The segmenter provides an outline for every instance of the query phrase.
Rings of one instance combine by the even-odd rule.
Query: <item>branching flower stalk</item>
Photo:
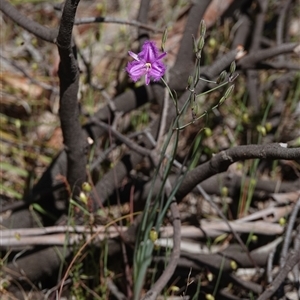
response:
[[[134,280],[135,284],[134,289],[134,295],[135,299],[139,299],[140,292],[143,286],[145,276],[152,259],[152,252],[154,247],[154,243],[150,237],[152,231],[158,232],[164,217],[174,195],[179,185],[173,191],[170,183],[167,184],[169,175],[177,149],[179,132],[173,132],[171,127],[164,143],[163,148],[160,152],[160,159],[158,160],[155,158],[157,154],[153,156],[153,162],[156,167],[152,182],[153,186],[148,196],[138,235],[134,258]],[[177,104],[176,95],[174,96],[167,83],[162,77],[166,71],[166,67],[160,60],[166,55],[166,51],[160,54],[154,43],[150,41],[146,41],[142,47],[142,51],[138,54],[129,51],[129,55],[133,57],[135,61],[128,63],[126,70],[133,81],[138,81],[143,75],[147,86],[150,82],[150,79],[154,81],[162,80],[177,108]],[[159,192],[154,200],[152,198],[152,191],[154,187],[155,180],[157,176],[161,177],[162,184]],[[166,167],[162,168],[168,146],[174,134],[175,133],[175,141],[172,148],[172,152],[167,161]],[[167,35],[164,34],[163,41],[163,46]],[[178,116],[175,121],[177,127],[178,125]],[[167,194],[168,199],[165,199],[165,194]],[[167,192],[166,186],[170,187]],[[177,216],[175,221],[178,222]]]
[[[188,104],[190,104],[192,112],[192,121],[184,125],[172,128],[175,130],[181,130],[194,123],[208,114],[208,112],[213,110],[219,107],[229,96],[234,89],[234,85],[229,86],[224,95],[220,100],[218,104],[214,106],[197,117],[197,109],[196,99],[201,96],[208,94],[232,82],[237,78],[238,74],[234,74],[236,66],[235,62],[233,61],[230,66],[230,73],[227,80],[224,82],[227,75],[226,71],[222,71],[218,78],[216,82],[208,81],[213,83],[218,84],[217,86],[197,95],[196,90],[198,84],[200,80],[207,81],[207,80],[200,77],[201,72],[200,71],[201,67],[200,62],[203,48],[205,43],[205,37],[206,29],[205,22],[202,20],[200,24],[200,36],[197,42],[193,36],[194,51],[196,58],[193,76],[191,74],[188,79],[188,84],[187,88],[190,92],[189,96],[187,100],[180,110],[179,110],[175,101],[177,116],[181,116],[186,110]]]
[[[194,42],[194,50],[196,57],[194,75],[189,77],[188,88],[191,93],[183,106],[179,111],[177,99],[163,78],[166,68],[161,59],[166,55],[166,51],[160,54],[154,43],[150,41],[145,42],[140,53],[136,54],[130,51],[128,53],[135,61],[129,62],[126,69],[131,79],[135,82],[144,76],[146,85],[150,84],[150,80],[156,81],[161,80],[165,85],[174,103],[177,113],[177,115],[168,133],[161,151],[159,160],[153,158],[156,170],[153,176],[152,187],[148,196],[144,210],[137,240],[134,257],[134,299],[139,299],[148,267],[151,263],[154,244],[150,237],[152,231],[158,232],[165,216],[171,204],[175,199],[175,195],[185,177],[185,172],[179,177],[175,185],[172,189],[168,181],[168,177],[172,167],[177,150],[179,135],[179,130],[184,128],[193,123],[197,120],[207,115],[208,111],[206,111],[197,118],[194,111],[196,106],[195,101],[197,96],[195,90],[200,80],[200,66],[201,52],[204,46],[205,26],[204,22],[201,22],[200,31],[200,37],[198,43]],[[193,121],[180,127],[179,121],[189,103],[192,108]],[[232,79],[232,74],[235,70],[235,64],[231,63],[229,79],[216,87],[202,94],[206,94],[228,84]],[[152,191],[154,187],[154,183],[159,175],[162,181],[160,189],[154,200],[152,198]],[[227,90],[217,105],[209,109],[212,110],[218,107],[228,98],[232,91],[234,86],[232,84]],[[166,157],[166,150],[174,134],[174,143],[172,147],[172,151],[164,167],[163,161]],[[220,83],[227,75],[223,71],[219,77]]]

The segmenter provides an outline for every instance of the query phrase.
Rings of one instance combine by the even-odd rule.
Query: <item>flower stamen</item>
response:
[[[146,63],[145,66],[146,67],[146,71],[149,71],[147,70],[151,69],[151,63]]]

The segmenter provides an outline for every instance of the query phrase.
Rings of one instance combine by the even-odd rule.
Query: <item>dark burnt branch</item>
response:
[[[195,1],[190,9],[184,33],[180,43],[180,47],[177,55],[175,64],[171,71],[170,81],[170,85],[171,89],[178,90],[179,87],[181,90],[185,88],[188,76],[192,70],[193,64],[194,55],[193,50],[193,44],[192,35],[197,39],[199,25],[208,6],[211,1],[209,0],[199,0]]]
[[[276,27],[276,44],[278,45],[282,44],[285,40],[285,36],[286,20],[288,10],[292,2],[292,0],[286,0],[284,1],[280,1],[282,2],[280,6],[281,6],[281,8],[279,16]]]
[[[141,0],[138,14],[137,18],[138,22],[144,22],[148,20],[148,16],[150,4],[150,1],[148,0]],[[149,39],[149,34],[147,30],[145,28],[139,27],[138,30],[138,39],[141,47],[145,40]]]
[[[15,259],[6,266],[3,271],[14,279],[19,281],[35,283],[43,280],[48,279],[52,276],[57,277],[57,271],[59,268],[59,266],[65,262],[65,258],[71,253],[69,249],[62,246],[57,246],[55,247],[50,247],[34,252],[30,254],[19,257]]]
[[[259,62],[256,66],[256,70],[267,70],[271,69],[278,70],[284,70],[299,71],[300,69],[300,65],[298,64],[297,64],[291,60],[289,61],[284,60],[284,61],[265,62]]]
[[[228,196],[233,197],[239,194],[245,179],[246,183],[250,181],[250,177],[243,178],[240,175],[223,172],[224,173],[219,173],[201,182],[201,187],[207,194],[212,195],[216,195],[221,196],[221,190],[215,188],[222,182],[222,186],[228,187]],[[257,198],[261,199],[265,199],[272,196],[270,195],[275,192],[280,193],[285,193],[295,191],[299,189],[300,180],[293,182],[284,182],[278,183],[278,181],[264,180],[258,180],[255,186],[254,195]],[[152,185],[151,181],[143,185],[141,191],[139,190],[136,192],[135,197],[136,205],[142,206],[146,200]],[[154,187],[153,198],[156,197],[156,191],[158,191],[161,183],[160,180],[156,180]],[[172,185],[174,185],[178,175],[171,174],[170,179]],[[193,189],[193,193],[199,194],[199,190],[197,188]],[[122,196],[122,191],[120,191],[120,192]]]
[[[192,35],[197,39],[199,25],[207,8],[211,1],[209,0],[196,0],[198,1],[193,1],[193,5],[190,9],[185,29],[184,34],[181,40],[179,49],[174,67],[175,70],[179,69],[182,70],[183,66],[187,67],[192,63],[194,58],[193,48],[193,44]]]
[[[255,69],[256,68],[256,64],[260,62],[261,61],[268,59],[281,54],[290,53],[294,51],[295,49],[299,44],[295,43],[286,43],[288,44],[284,44],[270,48],[261,50],[258,51],[250,54],[241,59],[237,64],[237,66],[241,67],[243,69],[247,69],[251,68]]]
[[[260,47],[260,42],[262,35],[263,37],[263,33],[265,18],[265,14],[267,10],[268,2],[270,0],[262,0],[257,3],[257,4],[259,12],[257,13],[256,18],[254,25],[254,29],[252,32],[252,41],[250,49],[249,53],[250,52],[251,53],[258,50]]]
[[[250,19],[248,15],[246,14],[241,14],[237,22],[239,25],[235,32],[233,33],[234,35],[233,41],[231,47],[231,49],[235,49],[239,46],[243,46],[245,49],[245,45],[252,28],[251,27],[252,24]]]
[[[114,108],[114,112],[109,104],[105,106],[99,110],[94,114],[93,119],[96,119],[100,121],[108,123],[113,121],[114,117],[114,113],[118,112],[127,113],[142,106],[143,105],[148,102],[153,102],[155,99],[152,90],[151,86],[141,86],[134,89],[130,89],[119,95],[112,100]],[[88,122],[84,127],[93,139],[96,140],[104,134],[105,130],[92,122]]]
[[[122,134],[111,126],[110,126],[107,124],[106,123],[95,120],[94,123],[105,130],[109,133],[110,133],[115,137],[121,142],[125,144],[128,148],[142,155],[146,156],[150,156],[151,152],[151,151],[145,148],[140,146]]]
[[[59,71],[58,71],[60,82],[60,106],[59,113],[67,157],[67,180],[72,192],[76,196],[79,192],[81,185],[85,180],[86,176],[86,141],[79,120],[79,109],[77,96],[79,85],[79,71],[72,44],[72,33],[76,11],[79,1],[72,0],[68,0],[65,4],[63,12],[57,40],[57,44],[60,57]]]
[[[13,6],[8,2],[5,0],[0,0],[0,10],[17,24],[23,28],[36,36],[41,39],[47,41],[51,43],[55,43],[57,35],[57,30],[48,28],[30,19],[23,15]]]
[[[213,156],[211,160],[199,166],[193,170],[188,173],[185,178],[176,195],[177,200],[180,200],[192,190],[196,185],[200,183],[204,180],[218,173],[226,171],[231,164],[238,161],[242,161],[248,159],[260,158],[261,159],[276,159],[295,160],[300,159],[300,148],[286,148],[277,143],[272,144],[262,145],[248,145],[238,146],[221,152]]]
[[[113,101],[115,111],[119,111],[126,113],[141,106],[146,103],[155,101],[161,103],[163,99],[163,88],[159,85],[155,84],[150,86],[142,86],[132,90],[128,90],[122,94],[116,97]],[[46,188],[51,192],[50,184],[54,186],[62,183],[57,181],[57,175],[60,174],[64,176],[66,175],[66,156],[64,150],[57,158],[42,177],[38,183],[34,188],[32,198],[36,199]],[[135,155],[131,159],[131,154],[128,154],[117,168],[118,179],[120,177],[120,182],[128,173],[131,169],[127,166],[134,166],[142,160],[142,156]],[[180,86],[180,90],[184,89],[186,83],[182,80],[182,76],[179,74],[188,74],[192,69],[188,70],[185,65],[181,65],[181,69],[174,69],[172,79],[170,83],[172,88],[176,89]],[[95,141],[106,131],[95,124],[88,123],[88,125],[84,126],[84,139],[89,134]],[[94,114],[94,118],[104,122],[111,122],[114,117],[114,111],[107,105]],[[110,195],[115,186],[113,183],[113,175],[111,174],[105,175],[101,184],[103,195]],[[50,193],[50,201],[44,194],[43,199],[48,203],[53,201],[51,200],[56,200],[59,193],[54,194]],[[194,13],[192,17],[199,21],[194,27],[194,31],[198,29],[199,23],[203,15],[200,16]],[[191,39],[189,29],[186,34]],[[191,48],[191,42],[188,47]],[[201,10],[202,15],[204,11]],[[213,74],[216,76],[219,74]],[[161,99],[157,99],[158,96]],[[222,70],[217,71],[221,72]]]

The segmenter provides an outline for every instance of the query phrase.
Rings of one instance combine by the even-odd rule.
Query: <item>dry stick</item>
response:
[[[283,43],[284,31],[287,13],[289,7],[292,1],[293,0],[284,0],[283,3],[282,5],[281,3],[282,9],[281,7],[280,12],[278,20],[276,26],[276,44],[279,45]],[[281,59],[284,57],[280,57]]]
[[[300,197],[299,197],[291,214],[287,229],[286,230],[286,235],[282,249],[280,260],[281,260],[281,267],[285,262],[285,261],[288,249],[292,235],[293,226],[294,226],[298,212],[300,208]]]
[[[58,90],[57,88],[40,81],[39,81],[31,76],[26,70],[15,61],[13,61],[5,57],[0,53],[0,57],[3,59],[19,71],[34,84],[38,85],[44,89],[47,90],[51,91],[53,93],[58,94]]]
[[[81,225],[75,226],[57,226],[41,228],[31,228],[25,229],[21,228],[17,229],[7,229],[1,231],[1,244],[0,248],[28,246],[35,245],[72,245],[78,242],[84,236],[88,239],[96,230],[98,234],[96,242],[101,241],[105,238],[113,239],[120,236],[120,232],[124,232],[128,227],[119,226],[106,228],[105,226],[97,226],[93,231],[85,226]],[[193,226],[184,226],[181,230],[181,237],[190,239],[188,238],[198,239],[204,237],[217,237],[224,233],[230,233],[232,229],[228,229],[226,222],[214,221],[207,222],[203,221],[201,224],[201,230]],[[278,235],[283,233],[283,227],[278,224],[261,221],[245,222],[243,223],[235,221],[229,221],[230,226],[238,233],[247,233],[271,235]],[[160,235],[162,240],[173,236],[174,230],[172,226],[160,227]],[[67,241],[66,235],[66,231],[69,237]]]
[[[176,198],[180,201],[188,193],[200,183],[206,179],[218,173],[226,171],[230,165],[234,163],[234,162],[257,158],[264,159],[280,159],[295,160],[300,159],[300,148],[287,148],[287,144],[283,143],[270,143],[272,144],[260,145],[247,145],[237,146],[221,152],[212,157],[209,161],[205,162],[189,172],[187,174],[176,194]]]
[[[262,0],[257,3],[259,11],[256,16],[256,19],[254,25],[254,29],[252,33],[252,42],[250,47],[249,54],[254,53],[259,50],[261,37],[263,35],[263,31],[265,19],[265,15],[267,8],[268,4],[268,0]],[[247,90],[249,94],[249,99],[250,105],[254,112],[258,114],[260,106],[259,103],[259,89],[260,87],[258,77],[258,70],[247,70],[246,74],[247,76]]]
[[[299,250],[296,252],[292,250],[292,251],[289,252],[289,257],[286,262],[285,264],[278,274],[275,279],[260,296],[257,300],[266,300],[271,298],[272,296],[278,289],[285,279],[288,273],[292,270],[295,265],[299,263],[300,259],[300,252]]]
[[[300,224],[299,224],[296,229],[296,236],[294,242],[294,251],[299,253],[300,251]],[[300,273],[299,266],[295,265],[293,272],[294,272],[295,282],[300,282]],[[300,300],[300,286],[298,283],[298,296]]]
[[[284,38],[286,35],[287,30],[286,21],[288,11],[292,2],[292,0],[284,0],[281,4],[282,7],[281,7],[278,20],[276,26],[276,44],[279,45],[283,43],[284,42]],[[286,62],[283,55],[280,55],[277,60],[277,63],[282,64],[286,63]],[[287,39],[285,39],[285,42],[287,42]]]
[[[262,0],[257,3],[258,5],[259,12],[257,13],[252,36],[252,41],[249,52],[252,53],[256,51],[260,48],[260,41],[263,34],[264,25],[265,21],[265,14],[267,10],[269,0]]]
[[[136,143],[119,132],[115,129],[113,128],[109,125],[101,121],[95,120],[97,119],[92,119],[91,123],[93,123],[104,129],[108,132],[111,132],[117,139],[123,143],[130,149],[138,153],[139,154],[146,156],[150,156],[151,154],[151,150],[145,148],[140,146]]]
[[[97,166],[101,164],[112,151],[120,145],[117,143],[113,143],[113,144],[101,153],[99,155],[95,160],[91,163],[90,168],[91,171],[95,169]],[[142,132],[135,132],[128,135],[128,137],[126,137],[123,135],[122,134],[122,139],[123,137],[127,138],[123,140],[130,140],[130,146],[132,145],[131,138],[134,138],[145,133],[141,131]],[[136,148],[136,150],[140,150],[140,148]],[[147,149],[143,147],[141,147],[144,149]],[[137,143],[136,145],[137,145],[140,147]],[[139,153],[141,152],[136,151]],[[105,124],[107,125],[106,122]],[[117,136],[116,137],[118,140]],[[108,128],[107,130],[109,130]],[[119,132],[117,131],[120,134]]]
[[[114,297],[116,297],[117,300],[125,300],[129,298],[124,295],[124,294],[120,292],[118,288],[110,278],[109,277],[106,281],[106,283],[111,293]]]
[[[257,269],[257,265],[251,256],[248,249],[235,230],[231,225],[223,213],[220,209],[211,199],[205,192],[202,188],[200,184],[198,184],[197,187],[198,191],[203,195],[206,201],[216,210],[219,215],[227,225],[230,230],[233,234],[235,238],[243,249],[247,254],[249,259],[253,264],[253,267],[254,265]],[[181,166],[182,170],[185,171],[186,171],[187,168],[183,166]]]
[[[123,20],[111,17],[104,17],[98,16],[100,17],[88,17],[77,19],[76,19],[74,24],[77,25],[93,23],[112,23],[128,25],[133,26],[157,33],[163,33],[163,30],[157,28],[150,25],[145,24],[137,21],[133,21]]]
[[[144,22],[149,19],[148,18],[150,9],[150,1],[148,0],[140,0],[139,9],[137,19],[137,21],[140,23]],[[138,27],[138,36],[137,38],[139,42],[140,49],[145,41],[148,39],[149,39],[149,34],[147,30],[144,30],[146,29],[142,27]]]
[[[300,65],[292,61],[293,60],[289,61],[284,60],[286,61],[280,61],[268,62],[264,61],[257,64],[256,69],[276,69],[274,70],[280,69],[289,70],[294,71],[292,70],[299,71],[300,69]],[[246,69],[248,68],[243,68]]]
[[[285,263],[289,245],[292,237],[292,233],[294,225],[295,224],[297,215],[300,208],[300,197],[299,197],[291,214],[289,222],[286,230],[286,234],[283,245],[280,258],[280,266],[283,267],[284,263]]]
[[[47,41],[51,43],[55,43],[56,41],[57,36],[58,32],[57,29],[51,29],[44,26],[30,19],[23,15],[13,6],[8,2],[5,0],[0,0],[0,10],[17,24],[31,33],[45,41]]]
[[[230,39],[233,40],[231,47],[231,49],[235,49],[239,46],[241,46],[245,48],[246,41],[249,35],[249,33],[252,29],[252,24],[250,18],[247,14],[241,14],[238,20],[233,27],[230,34]]]
[[[287,44],[282,44],[277,46],[271,47],[267,49],[259,50],[244,57],[237,62],[237,66],[241,67],[242,69],[246,68],[247,69],[251,68],[255,69],[257,64],[262,61],[273,57],[281,54],[290,53],[294,51],[299,44],[297,43],[285,43]]]
[[[273,276],[272,272],[273,262],[276,250],[276,248],[274,248],[269,254],[268,258],[266,271],[267,275],[267,279],[268,283],[271,283],[273,280]]]
[[[258,268],[257,264],[256,263],[251,256],[251,255],[248,249],[237,233],[231,225],[221,210],[210,198],[208,199],[205,198],[212,207],[216,210],[218,214],[223,220],[229,228],[233,235],[247,255],[249,259],[253,264],[254,268]],[[197,187],[199,191],[201,190],[197,184]]]

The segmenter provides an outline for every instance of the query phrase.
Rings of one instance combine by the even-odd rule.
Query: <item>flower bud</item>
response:
[[[211,129],[206,127],[205,129],[204,127],[204,132],[205,136],[210,137],[212,134],[212,130]]]
[[[209,45],[211,48],[215,48],[215,47],[217,43],[216,39],[212,38],[210,38],[209,41]]]
[[[236,65],[235,61],[233,61],[230,66],[230,74],[233,74],[234,73],[236,69]]]
[[[193,42],[193,49],[194,53],[197,53],[198,51],[197,43],[194,36],[192,36]]]
[[[83,182],[82,185],[82,190],[85,192],[91,192],[92,188],[90,184],[87,182]]]
[[[192,86],[193,82],[193,76],[189,75],[188,80],[188,84],[187,89],[190,90]]]
[[[154,244],[158,238],[158,234],[156,230],[154,229],[156,228],[152,228],[149,234],[150,239]]]
[[[225,186],[224,185],[221,189],[221,196],[223,197],[227,197],[229,192],[227,187]]]
[[[171,291],[174,292],[178,292],[180,289],[178,286],[172,285],[170,288]]]
[[[80,192],[79,197],[80,201],[81,201],[85,204],[87,204],[88,200],[88,199],[87,195],[83,192]]]
[[[268,122],[265,124],[266,131],[269,132],[272,130],[272,123]]]
[[[233,260],[230,261],[230,266],[232,270],[236,270],[238,266],[237,267],[237,263]]]
[[[202,35],[199,39],[198,43],[197,47],[198,45],[198,50],[202,50],[204,46],[205,40],[204,42],[204,38]]]
[[[263,136],[267,135],[266,134],[266,128],[265,127],[261,125],[257,125],[257,127],[256,128],[259,133]]]
[[[209,272],[208,273],[206,276],[209,282],[213,282],[212,281],[214,277],[213,273]]]
[[[206,32],[206,25],[204,20],[203,19],[200,23],[200,36],[204,37]]]
[[[255,241],[256,243],[258,239],[257,235],[252,235],[251,237],[251,241],[255,243]]]
[[[243,113],[242,117],[242,121],[246,124],[250,123],[249,122],[249,114],[247,113]]]
[[[286,223],[286,219],[283,217],[282,216],[279,220],[279,224],[282,226],[284,226]]]
[[[225,70],[221,72],[216,82],[218,83],[216,84],[218,84],[224,81],[226,77],[227,73]]]
[[[232,92],[234,88],[234,84],[230,86],[225,93],[224,97],[227,98],[228,98],[231,93]]]
[[[162,44],[161,48],[164,53],[165,50],[165,45],[167,38],[168,33],[168,29],[166,28],[165,28],[162,38]]]
[[[224,96],[220,99],[219,104],[220,106],[226,99]]]
[[[237,170],[241,170],[239,171],[243,170],[243,164],[241,163],[237,163],[236,168],[237,166]]]

